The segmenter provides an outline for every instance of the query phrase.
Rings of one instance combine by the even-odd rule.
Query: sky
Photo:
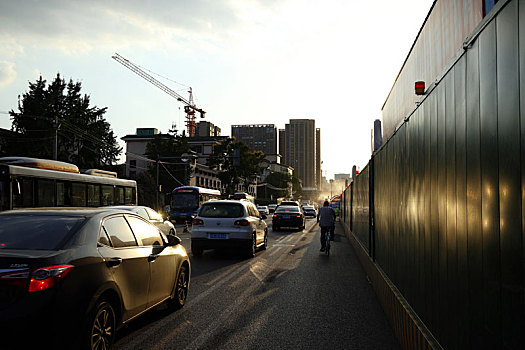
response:
[[[382,0],[366,1],[344,0],[102,0],[78,1],[56,0],[0,0],[0,128],[11,129],[10,110],[17,110],[18,96],[28,91],[29,82],[35,82],[41,76],[50,83],[59,74],[67,80],[81,81],[83,94],[89,94],[92,106],[107,107],[106,118],[124,148],[121,137],[135,133],[138,127],[154,127],[165,133],[175,124],[180,131],[184,128],[184,105],[110,58],[115,52],[147,70],[161,82],[185,97],[190,86],[197,106],[207,111],[205,119],[220,127],[223,135],[231,136],[231,124],[274,124],[281,129],[292,119],[315,119],[317,128],[321,128],[321,152],[323,176],[331,178],[338,173],[350,173],[353,165],[363,168],[371,157],[371,130],[374,119],[381,119],[381,108],[434,0]]]

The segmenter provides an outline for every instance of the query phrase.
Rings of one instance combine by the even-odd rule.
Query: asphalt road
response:
[[[319,229],[314,220],[310,218],[304,231],[269,231],[269,245],[267,250],[258,252],[254,259],[245,259],[233,252],[207,251],[199,258],[191,258],[192,269],[190,291],[185,308],[170,314],[162,307],[152,310],[122,329],[117,336],[115,349],[334,349],[398,349],[399,346],[355,253],[340,228],[336,228],[336,238],[329,257],[319,252]],[[178,228],[178,232],[189,252],[190,235]]]

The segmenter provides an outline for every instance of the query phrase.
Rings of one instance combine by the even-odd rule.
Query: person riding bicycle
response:
[[[323,205],[319,210],[317,217],[317,221],[321,229],[321,247],[320,251],[324,251],[326,246],[326,234],[330,233],[333,226],[335,226],[335,214],[334,210],[330,206],[328,201],[325,201]]]

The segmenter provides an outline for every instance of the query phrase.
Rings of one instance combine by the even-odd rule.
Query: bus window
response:
[[[100,206],[100,185],[88,184],[87,187],[87,193],[88,197],[87,198],[88,202],[87,205],[96,207]]]
[[[124,188],[122,187],[116,187],[115,190],[115,196],[116,204],[124,204]]]
[[[32,207],[34,206],[33,199],[33,181],[32,179],[22,178],[20,184],[21,182],[21,207]]]
[[[0,210],[8,210],[9,208],[9,197],[10,199],[9,192],[9,182],[2,179],[0,179]]]
[[[76,183],[72,183],[72,190],[71,205],[75,207],[82,207],[86,206],[86,184]]]
[[[71,197],[71,188],[68,183],[60,181],[57,181],[56,186],[57,206],[66,206],[70,205],[71,201],[70,199]]]
[[[113,186],[107,185],[102,185],[102,206],[105,206],[114,205],[114,190]]]
[[[133,199],[133,188],[127,187],[125,189],[125,203],[123,204],[133,204],[134,200]]]
[[[41,180],[37,180],[37,207],[50,207],[55,206],[55,186],[53,180],[43,180],[39,179]]]

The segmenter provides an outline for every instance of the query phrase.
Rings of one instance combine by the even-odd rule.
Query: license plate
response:
[[[283,219],[290,219],[290,216],[283,216]]]
[[[227,235],[226,234],[222,234],[213,233],[209,234],[210,237],[208,238],[213,239],[227,239]]]

